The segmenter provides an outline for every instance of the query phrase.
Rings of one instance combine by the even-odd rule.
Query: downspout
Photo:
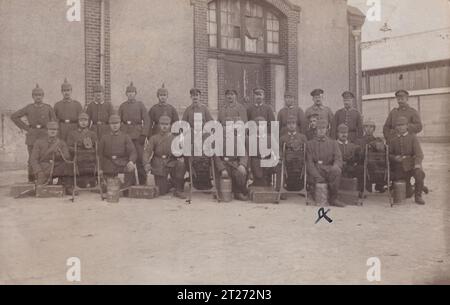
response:
[[[360,61],[360,44],[361,30],[353,30],[352,32],[355,42],[355,69],[354,74],[355,72],[356,90],[356,106],[358,110],[362,113],[362,105],[361,88]]]
[[[100,52],[100,83],[103,87],[104,85],[104,36],[104,0],[101,0],[100,3]]]

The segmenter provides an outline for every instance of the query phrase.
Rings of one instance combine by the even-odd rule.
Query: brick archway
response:
[[[284,43],[284,47],[280,51],[279,59],[268,56],[264,60],[264,72],[266,76],[266,81],[265,86],[267,90],[267,99],[272,102],[275,100],[275,70],[277,65],[283,65],[285,68],[285,90],[294,94],[298,101],[298,24],[300,21],[300,7],[292,4],[289,0],[265,0],[266,3],[275,8],[284,16],[283,20],[280,26],[284,29],[280,38]],[[219,105],[223,104],[224,78],[224,54],[219,50],[215,51],[210,49],[208,44],[207,23],[207,17],[208,3],[212,0],[190,0],[193,7],[194,25],[194,86],[200,89],[203,93],[201,99],[203,103],[208,104],[208,58],[217,58],[218,83],[217,86],[217,96]]]

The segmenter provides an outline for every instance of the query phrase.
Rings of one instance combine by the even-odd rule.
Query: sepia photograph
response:
[[[179,301],[215,302],[243,300],[269,302],[277,297],[275,285],[450,285],[450,275],[450,0],[0,0],[0,285],[189,285],[164,296]]]

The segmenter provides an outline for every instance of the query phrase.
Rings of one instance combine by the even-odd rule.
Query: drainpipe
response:
[[[101,0],[100,3],[101,6],[100,11],[100,83],[103,87],[104,85],[104,0]]]
[[[352,33],[353,36],[355,41],[355,71],[354,71],[356,78],[355,76],[356,84],[356,106],[358,110],[362,113],[362,103],[361,88],[361,84],[360,65],[361,67],[360,58],[360,48],[361,34],[361,30],[353,30]]]

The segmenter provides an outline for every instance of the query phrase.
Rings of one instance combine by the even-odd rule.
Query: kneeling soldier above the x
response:
[[[184,178],[186,171],[185,164],[182,157],[178,158],[173,155],[171,149],[172,140],[176,137],[170,132],[171,124],[171,118],[166,115],[162,115],[159,119],[159,132],[151,137],[147,145],[144,150],[143,159],[144,166],[146,173],[150,172],[154,175],[155,183],[158,188],[160,196],[168,193],[171,187],[175,186],[174,196],[183,199],[187,199],[183,193],[184,189]]]
[[[57,177],[61,179],[58,183],[67,184],[64,178],[66,170],[66,161],[69,161],[70,155],[68,148],[65,142],[57,137],[58,133],[58,122],[49,122],[47,125],[47,131],[48,135],[45,137],[37,140],[34,144],[30,158],[30,162],[36,178],[37,185],[52,184],[53,177]]]
[[[426,203],[422,198],[422,194],[424,186],[425,173],[422,168],[422,163],[424,156],[419,142],[415,134],[408,132],[408,121],[406,117],[399,117],[396,122],[396,136],[391,138],[389,144],[389,158],[392,163],[393,177],[393,181],[405,180],[407,188],[406,191],[408,198],[412,197],[412,187],[410,181],[411,177],[414,177],[415,181],[415,203],[422,205]]]
[[[98,153],[99,155],[101,171],[99,171],[99,175],[104,174],[108,178],[115,177],[120,173],[124,173],[124,189],[134,184],[135,184],[135,177],[134,172],[137,155],[135,147],[130,137],[126,134],[120,131],[121,120],[119,115],[111,115],[109,119],[109,124],[111,131],[108,133],[103,135],[99,143]]]

